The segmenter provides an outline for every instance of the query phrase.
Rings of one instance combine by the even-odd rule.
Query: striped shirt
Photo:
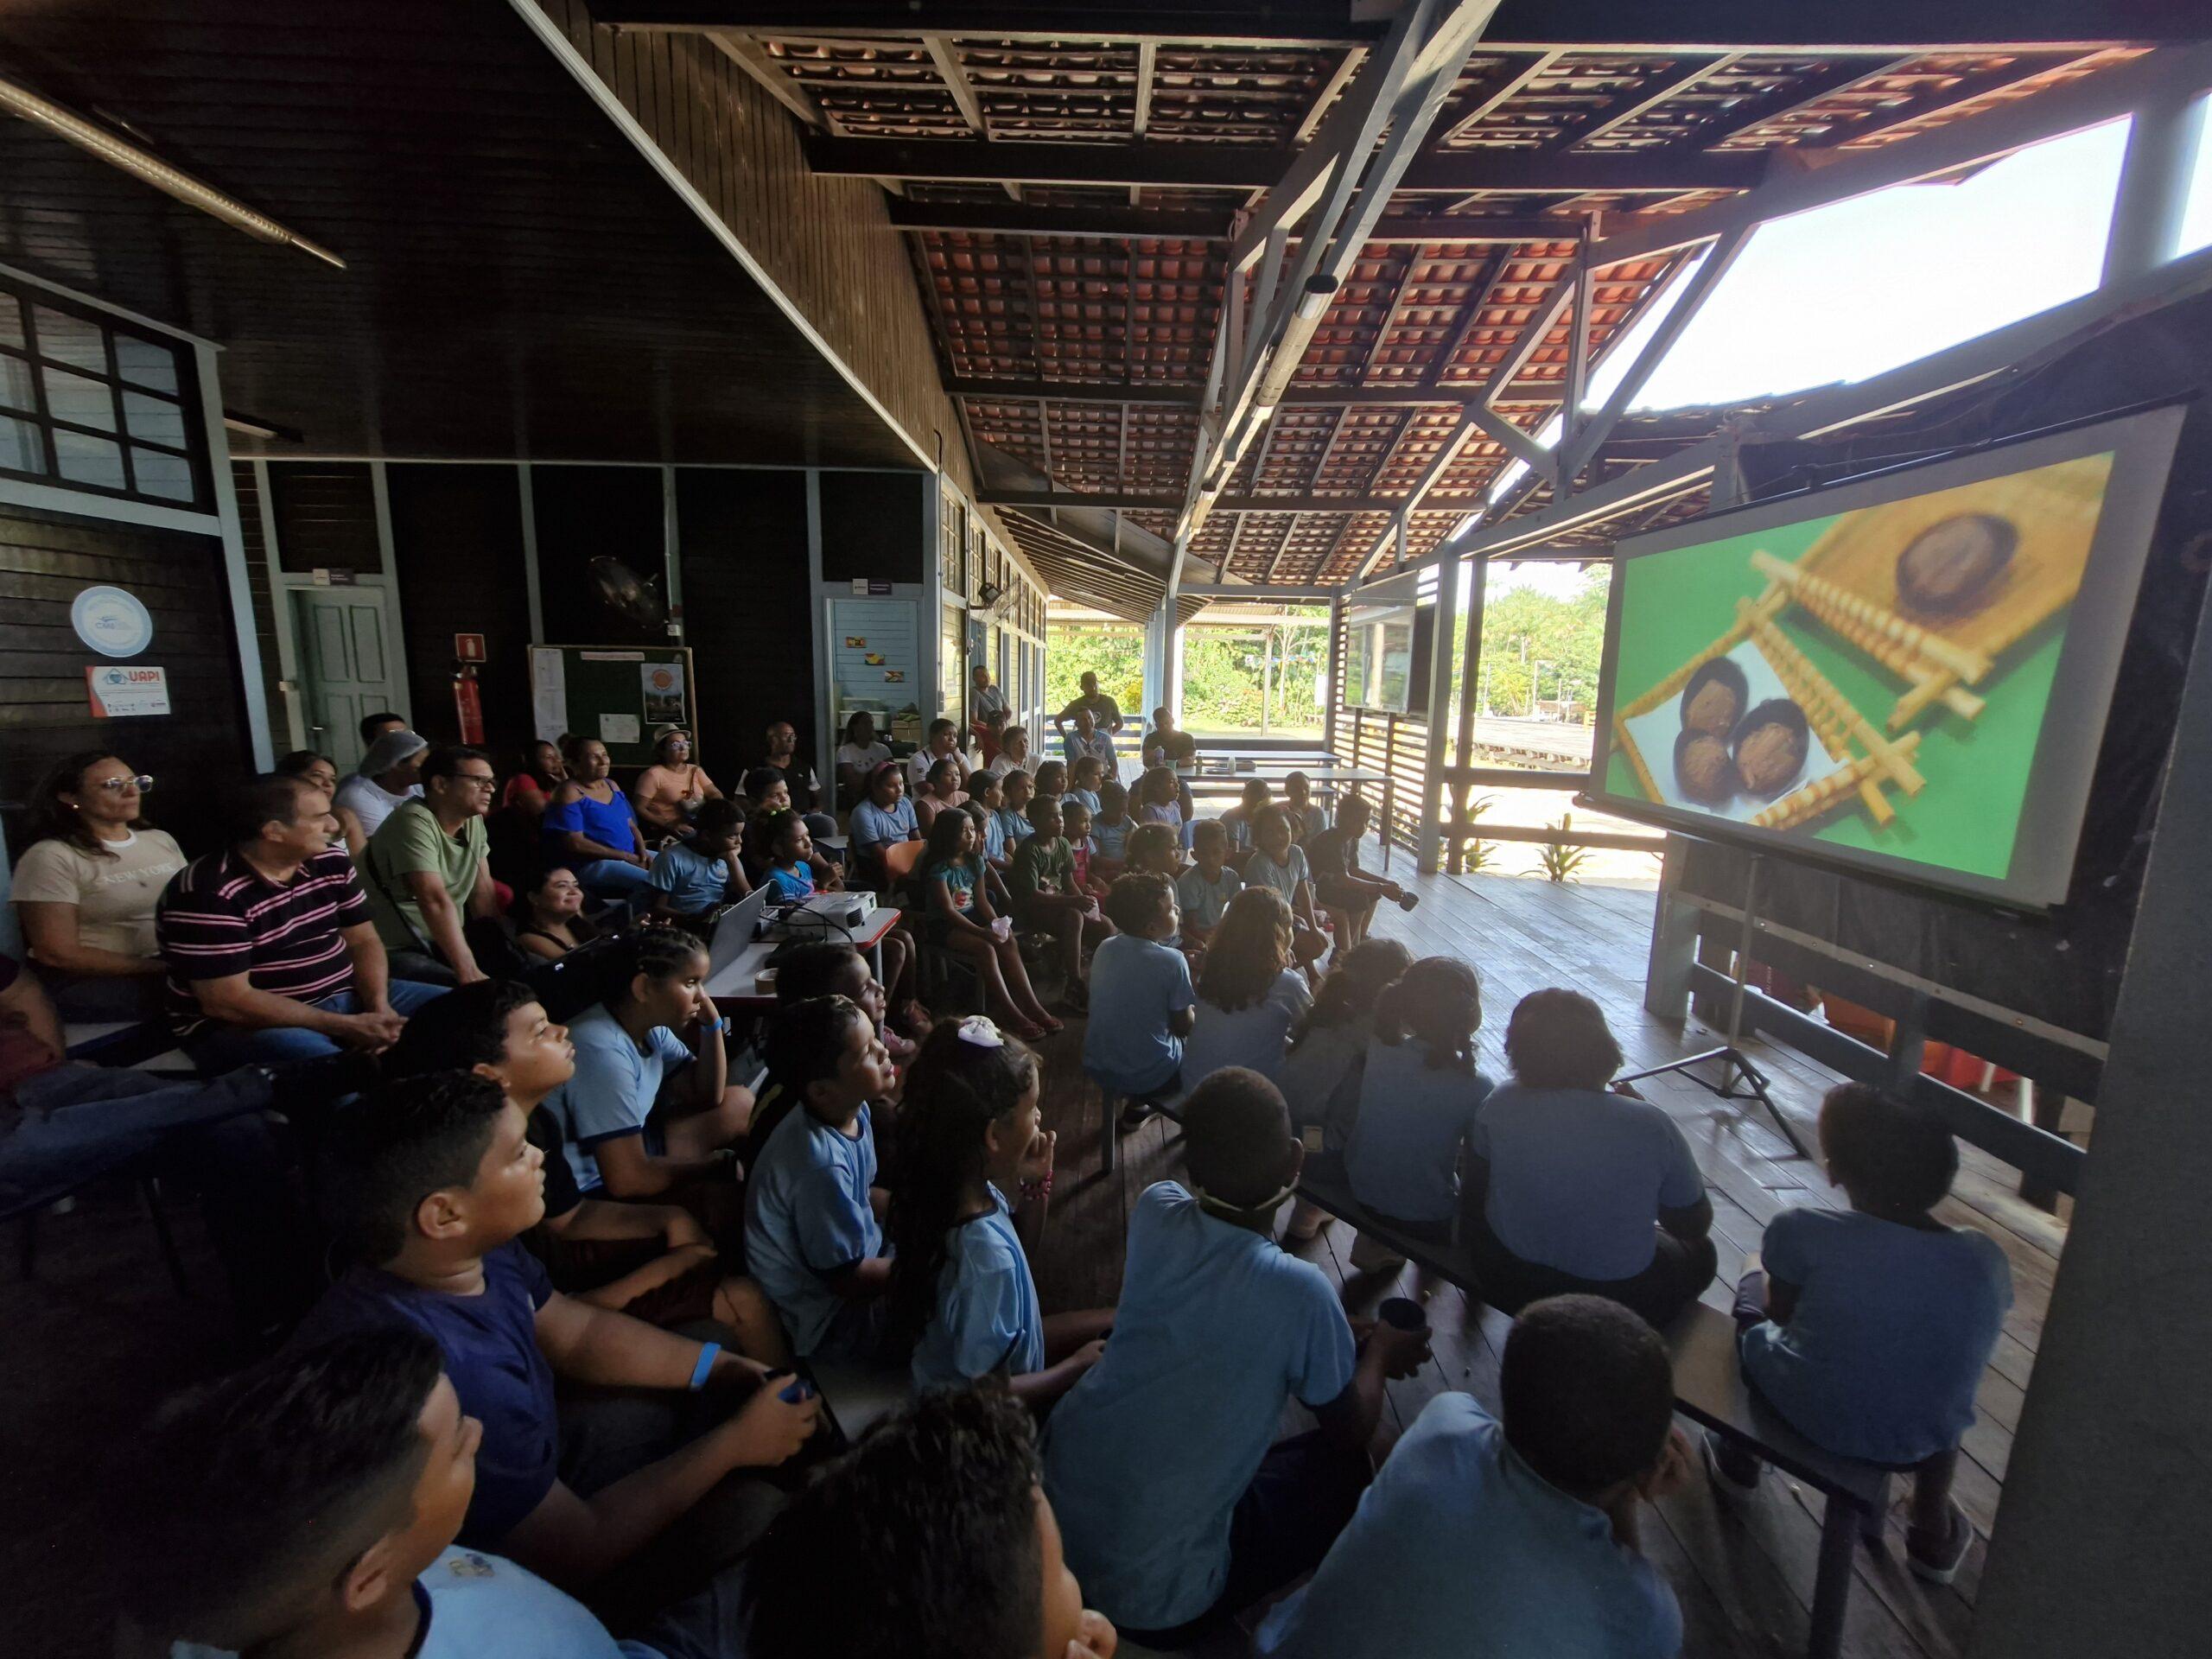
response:
[[[289,884],[273,885],[232,849],[195,860],[172,880],[157,906],[156,929],[167,967],[166,1001],[172,1027],[181,1039],[195,1037],[211,1025],[190,990],[190,982],[246,975],[254,989],[307,1002],[323,1001],[354,988],[352,959],[340,930],[372,921],[361,885],[345,849],[339,845],[307,860]]]

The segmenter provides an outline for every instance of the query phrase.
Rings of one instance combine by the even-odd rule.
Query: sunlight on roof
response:
[[[2123,119],[2035,145],[1956,184],[1899,186],[1763,226],[1635,402],[1636,408],[1665,409],[1735,404],[1768,395],[1866,378],[2083,295],[2098,284],[2127,126]]]

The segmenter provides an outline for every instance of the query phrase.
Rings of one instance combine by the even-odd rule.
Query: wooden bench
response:
[[[1670,1353],[1676,1407],[1687,1417],[1821,1492],[1826,1499],[1807,1652],[1810,1659],[1834,1659],[1839,1655],[1853,1568],[1853,1545],[1861,1535],[1878,1544],[1888,1503],[1889,1471],[1830,1453],[1813,1446],[1749,1390],[1739,1367],[1736,1323],[1728,1313],[1697,1302],[1661,1332]],[[1300,1195],[1395,1252],[1439,1274],[1476,1300],[1483,1296],[1471,1256],[1456,1245],[1440,1246],[1415,1237],[1377,1218],[1354,1198],[1338,1160],[1310,1161],[1299,1183]]]

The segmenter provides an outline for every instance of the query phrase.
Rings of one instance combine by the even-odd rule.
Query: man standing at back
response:
[[[471,983],[487,977],[476,961],[463,932],[467,918],[495,917],[499,901],[486,866],[488,842],[485,822],[497,784],[489,758],[474,747],[442,747],[433,751],[421,766],[424,798],[402,805],[370,839],[360,864],[378,935],[395,968],[407,976],[431,982]]]
[[[1101,691],[1097,674],[1085,671],[1080,677],[1081,696],[1052,718],[1056,730],[1065,733],[1065,726],[1074,719],[1078,710],[1088,709],[1097,729],[1110,735],[1120,731],[1123,722],[1118,704],[1113,697]]]

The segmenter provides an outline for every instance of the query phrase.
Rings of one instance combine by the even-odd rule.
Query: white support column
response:
[[[392,680],[395,707],[408,718],[411,728],[416,716],[413,708],[405,631],[387,485],[386,462],[379,459],[369,461],[374,516],[380,556],[382,602],[390,650],[395,660]]]
[[[2138,108],[2133,114],[2117,188],[2102,276],[2105,284],[2148,273],[2176,254],[2206,118],[2206,99],[2201,89],[2193,92],[2184,87],[2165,89]]]
[[[307,728],[299,683],[298,645],[291,594],[283,580],[269,462],[257,457],[253,462],[266,577],[271,601],[273,630],[279,654],[279,683],[283,702],[284,737],[288,751],[307,747]]]
[[[207,435],[208,466],[220,534],[251,755],[257,772],[272,769],[276,756],[271,742],[263,668],[252,609],[241,523],[224,423],[215,347],[202,343],[194,347],[204,428]]]
[[[823,593],[821,474],[817,468],[806,471],[806,515],[810,593],[814,616],[813,691],[817,711],[815,739],[817,776],[824,780],[833,807],[836,803],[835,752],[842,737],[835,728],[836,709],[830,649],[832,635],[830,598]]]
[[[686,642],[682,582],[680,543],[675,467],[664,465],[661,469],[664,522],[664,589],[668,612],[672,623],[669,637],[679,645]]]
[[[536,645],[553,643],[546,639],[537,533],[531,463],[525,461],[518,464],[518,500],[531,643]]]
[[[1451,673],[1457,620],[1459,566],[1449,562],[1439,568],[1431,649],[1425,759],[1420,819],[1415,848],[1418,868],[1425,874],[1435,874],[1440,867],[1445,792],[1444,768],[1448,750]]]

